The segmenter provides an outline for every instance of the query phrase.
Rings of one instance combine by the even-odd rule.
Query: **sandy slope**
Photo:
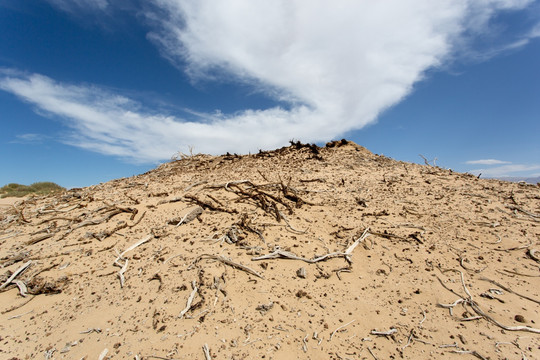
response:
[[[5,208],[13,206],[11,205],[23,199],[19,198],[13,197],[8,197],[6,198],[0,198],[0,208]]]
[[[251,156],[196,156],[165,164],[148,173],[50,197],[24,200],[13,209],[0,208],[0,284],[30,260],[30,266],[0,291],[0,359],[50,358],[55,359],[205,359],[203,345],[208,345],[210,359],[414,359],[445,358],[540,359],[540,271],[538,259],[540,247],[540,189],[536,186],[485,180],[447,170],[399,162],[373,154],[356,144],[343,142],[322,149],[294,146]],[[28,286],[28,296],[20,296],[17,279]],[[330,253],[337,253],[316,262],[310,260]],[[438,304],[454,304],[453,312]],[[123,269],[125,282],[122,288],[119,273]]]

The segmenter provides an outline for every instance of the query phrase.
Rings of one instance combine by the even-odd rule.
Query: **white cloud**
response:
[[[482,159],[480,160],[473,160],[464,162],[467,164],[476,165],[495,165],[506,164],[510,164],[510,162],[493,159]]]
[[[47,0],[48,2],[64,11],[72,13],[79,11],[83,9],[100,10],[102,11],[108,8],[110,5],[108,0]]]
[[[29,133],[24,133],[26,134],[21,134],[17,135],[15,140],[11,141],[12,143],[29,144],[40,144],[49,139],[49,136],[43,134]]]
[[[233,114],[200,114],[196,122],[141,110],[140,104],[97,87],[62,84],[41,75],[0,74],[0,87],[35,105],[38,109],[63,117],[75,132],[68,143],[98,152],[126,157],[139,161],[154,161],[168,158],[176,151],[194,145],[196,151],[215,153],[254,151],[283,145],[292,138],[310,142],[328,140],[375,121],[379,114],[405,97],[428,69],[442,65],[463,43],[464,34],[481,33],[498,10],[519,9],[529,4],[530,0],[410,0],[376,1],[345,0],[338,2],[323,0],[233,0],[153,0],[154,10],[144,12],[155,28],[148,36],[156,43],[162,54],[188,73],[194,81],[242,81],[282,102],[283,106],[260,110],[247,109]],[[102,10],[111,4],[106,0],[50,0],[56,4],[71,9],[85,6]]]
[[[497,178],[501,177],[524,176],[533,176],[531,172],[540,169],[540,164],[512,164],[510,165],[506,165],[487,168],[478,169],[470,170],[469,172],[476,175],[480,174],[484,177],[493,177]]]
[[[249,110],[229,116],[218,114],[199,114],[197,121],[188,121],[170,116],[155,114],[142,110],[140,104],[97,87],[78,86],[62,84],[39,74],[27,75],[12,72],[0,78],[0,89],[8,91],[29,102],[42,111],[61,117],[74,131],[72,135],[62,140],[69,144],[108,155],[114,155],[140,162],[153,162],[169,158],[178,150],[184,151],[192,144],[197,152],[218,153],[227,151],[234,152],[245,152],[271,148],[282,145],[284,140],[293,138],[294,134],[303,133],[312,138],[313,129],[303,129],[305,119],[318,123],[324,122],[316,113],[304,106],[299,106],[290,111],[277,108],[260,111]]]

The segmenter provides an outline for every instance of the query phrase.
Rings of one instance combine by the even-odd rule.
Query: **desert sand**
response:
[[[0,198],[0,208],[3,208],[10,207],[15,203],[23,199],[19,198],[13,197],[7,197],[5,198]]]
[[[193,155],[167,163],[147,173],[47,197],[26,198],[0,210],[0,359],[482,359],[540,359],[540,187],[485,179],[437,167],[400,162],[374,154],[351,142],[339,141],[322,148],[297,143],[278,150],[249,155]]]

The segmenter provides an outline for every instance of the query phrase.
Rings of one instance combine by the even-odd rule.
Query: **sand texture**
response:
[[[341,141],[319,148],[299,144],[253,155],[191,156],[165,164],[148,173],[47,197],[28,198],[0,210],[0,359],[451,359],[540,359],[540,190],[537,186],[482,179],[440,168],[401,162],[373,154],[354,143]]]

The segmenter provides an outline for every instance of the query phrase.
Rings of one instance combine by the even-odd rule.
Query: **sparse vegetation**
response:
[[[37,182],[30,185],[23,185],[15,183],[11,183],[4,186],[0,188],[0,198],[9,197],[23,197],[31,194],[40,195],[45,195],[65,190],[66,189],[55,183],[51,182]]]

